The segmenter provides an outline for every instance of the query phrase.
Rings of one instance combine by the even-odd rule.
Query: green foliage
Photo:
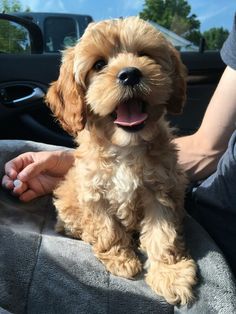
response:
[[[29,43],[30,41],[28,36],[28,32],[25,28],[18,25],[12,22],[11,22],[4,20],[0,20],[0,48],[1,52],[10,53],[28,53],[30,50]]]
[[[200,22],[195,14],[191,14],[191,6],[189,5],[187,0],[145,0],[144,6],[142,12],[139,14],[141,18],[155,22],[164,27],[170,30],[188,40],[192,42],[196,45],[199,45],[201,37],[205,37],[206,41],[206,49],[220,49],[223,43],[229,34],[228,31],[222,28],[213,28],[201,34],[200,29]]]
[[[192,31],[188,33],[183,37],[185,38],[196,45],[197,46],[199,46],[200,42],[200,41],[203,36],[199,30],[192,30]]]
[[[0,0],[0,13],[4,12],[5,13],[25,12],[29,12],[31,11],[30,7],[27,6],[24,10],[19,0]]]
[[[180,36],[184,36],[190,32],[194,30],[199,30],[200,26],[200,23],[195,14],[191,14],[191,7],[186,0],[145,0],[144,6],[142,12],[140,12],[140,17],[146,20],[150,20],[157,23],[166,28],[171,30]]]
[[[1,0],[0,3],[0,12],[10,13],[11,12],[18,12],[22,10],[22,8],[20,2],[17,0]]]
[[[7,53],[28,53],[30,50],[29,43],[30,41],[28,31],[22,26],[16,24],[12,22],[4,20],[0,20],[0,51]],[[22,11],[22,6],[18,0],[0,0],[0,12],[11,13]],[[26,11],[29,12],[31,8],[27,8]]]
[[[229,34],[228,30],[227,30],[222,27],[218,28],[212,28],[204,32],[203,35],[206,41],[206,49],[211,50],[217,50],[221,48],[224,42],[228,36]]]

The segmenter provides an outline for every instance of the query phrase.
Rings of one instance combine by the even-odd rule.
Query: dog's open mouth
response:
[[[115,110],[112,115],[115,118],[114,123],[118,126],[129,132],[133,132],[141,130],[145,125],[145,122],[148,117],[148,115],[145,111],[145,104],[142,100],[133,99],[128,101],[120,103]]]

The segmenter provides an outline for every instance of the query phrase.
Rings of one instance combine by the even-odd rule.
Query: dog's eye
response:
[[[99,60],[94,64],[93,69],[98,72],[104,68],[107,64],[108,63],[104,60],[102,59],[100,60]]]

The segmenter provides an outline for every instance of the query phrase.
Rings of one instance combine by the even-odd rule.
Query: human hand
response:
[[[2,180],[2,186],[12,191],[15,196],[18,196],[21,201],[27,202],[43,195],[50,194],[59,182],[65,175],[74,162],[73,150],[67,150],[65,151],[54,151],[32,152],[24,153],[6,163],[5,166],[5,174]],[[15,179],[17,182],[14,183]]]

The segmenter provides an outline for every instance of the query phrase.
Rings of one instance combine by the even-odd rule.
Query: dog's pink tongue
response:
[[[147,113],[143,113],[142,110],[142,104],[138,102],[133,101],[129,101],[129,102],[119,104],[119,105],[116,110],[117,117],[114,123],[124,126],[133,126],[138,125],[142,123],[146,120],[148,116]]]

